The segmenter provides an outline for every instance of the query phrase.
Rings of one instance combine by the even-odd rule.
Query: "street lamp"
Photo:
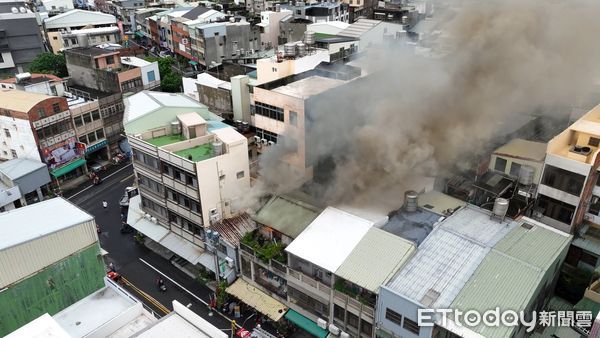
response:
[[[218,251],[217,249],[219,244],[219,240],[220,234],[216,231],[211,230],[207,228],[205,239],[205,245],[209,252],[210,252],[214,255],[215,269],[215,273],[217,284],[217,288],[220,281],[219,271],[220,272],[218,261]]]

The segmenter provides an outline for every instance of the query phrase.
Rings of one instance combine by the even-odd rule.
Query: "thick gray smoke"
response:
[[[329,158],[336,164],[330,178],[318,193],[326,203],[361,201],[368,204],[371,196],[386,193],[412,177],[412,173],[434,173],[459,164],[496,136],[502,123],[508,123],[518,115],[569,109],[577,95],[586,92],[600,68],[600,21],[597,16],[600,11],[600,3],[592,1],[497,0],[464,2],[441,28],[443,32],[432,44],[435,50],[448,50],[448,54],[439,58],[416,57],[411,50],[373,50],[379,56],[368,68],[375,70],[371,75],[335,89],[311,104],[312,115],[306,127],[313,143],[307,145],[317,158]],[[273,192],[285,192],[300,186],[294,174],[278,160],[288,152],[284,146],[277,145],[260,160],[261,186]],[[398,197],[404,192],[397,190]]]

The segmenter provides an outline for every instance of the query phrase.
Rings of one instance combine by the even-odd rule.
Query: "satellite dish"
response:
[[[17,7],[12,7],[11,10],[13,14],[15,14],[19,13],[19,9],[18,11]]]

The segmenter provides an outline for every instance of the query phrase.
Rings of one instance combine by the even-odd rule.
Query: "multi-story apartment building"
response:
[[[337,87],[344,85],[346,81],[360,76],[360,69],[348,66],[339,68],[337,73],[320,72],[318,76],[316,71],[310,71],[264,83],[253,87],[253,97],[251,111],[251,123],[256,129],[256,140],[260,145],[259,152],[280,141],[281,136],[285,134],[285,143],[288,154],[283,159],[298,179],[309,180],[313,177],[314,161],[310,154],[311,144],[305,127],[310,115],[315,113],[313,106],[322,94]]]
[[[136,35],[140,37],[142,44],[147,45],[151,44],[152,36],[152,29],[149,25],[150,21],[146,19],[158,13],[166,10],[163,8],[143,8],[135,10],[135,25],[134,30]]]
[[[196,40],[196,33],[195,28],[204,24],[224,19],[226,15],[221,12],[204,7],[199,6],[191,10],[180,17],[173,18],[171,27],[173,36],[173,51],[178,54],[186,58],[195,62],[198,61],[197,47],[194,43]],[[193,35],[194,39],[190,39]]]
[[[336,1],[312,2],[297,1],[291,5],[281,5],[280,9],[286,9],[292,11],[292,15],[294,19],[300,19],[307,20],[313,23],[321,22],[334,21],[348,22],[349,17],[348,12],[348,6],[341,2]]]
[[[600,218],[596,219],[594,202],[600,197],[600,189],[596,189],[600,158],[598,154],[600,143],[600,124],[595,121],[600,115],[600,105],[591,110],[561,133],[548,142],[543,173],[538,191],[536,216],[546,223],[568,233],[575,233],[583,223],[600,224]]]
[[[297,197],[283,196],[272,197],[254,216],[259,228],[250,236],[246,236],[240,245],[241,280],[236,281],[228,290],[241,300],[252,302],[248,294],[266,293],[261,299],[270,299],[262,304],[250,304],[271,318],[275,310],[283,306],[291,309],[283,316],[293,323],[318,337],[325,337],[329,332],[338,336],[343,332],[350,337],[376,337],[376,306],[382,287],[417,253],[417,246],[422,243],[437,222],[448,214],[448,209],[454,210],[463,207],[464,203],[448,196],[433,191],[420,196],[419,211],[398,210],[389,216],[366,213],[362,210],[352,210],[329,207],[323,211]],[[243,289],[235,284],[246,285]],[[356,215],[361,212],[366,218]]]
[[[43,25],[47,45],[55,54],[63,50],[78,47],[84,47],[98,45],[105,43],[121,43],[121,34],[117,24],[116,18],[112,15],[99,12],[95,12],[76,9],[61,14],[44,20]]]
[[[274,48],[276,49],[279,45],[279,40],[280,24],[281,20],[287,16],[292,14],[292,12],[288,10],[280,10],[276,11],[264,11],[260,12],[261,22],[256,25],[260,27],[261,43],[262,49],[270,49]]]
[[[108,12],[116,17],[121,23],[125,32],[130,31],[135,31],[135,13],[137,9],[143,8],[145,4],[145,0],[112,0],[107,2]]]
[[[43,41],[39,31],[37,22],[36,15],[27,10],[27,5],[22,1],[2,1],[0,4],[0,75],[12,75],[26,71],[30,62],[34,60],[36,56],[44,51]]]
[[[40,0],[41,6],[38,6],[38,12],[47,12],[50,17],[69,11],[74,9],[74,5],[73,1],[67,0]]]
[[[144,83],[142,73],[142,68],[146,73],[146,77],[148,72],[154,72],[154,81],[151,82],[153,89],[159,85],[156,81],[157,74],[154,69],[145,69],[145,64],[138,68],[131,58],[123,64],[119,51],[104,49],[97,47],[89,47],[85,48],[77,48],[65,51],[66,60],[71,82],[78,85],[85,86],[101,91],[111,93],[116,93],[137,92],[144,89]]]
[[[450,309],[463,311],[472,310],[483,312],[497,307],[525,313],[543,309],[558,280],[558,271],[565,258],[572,236],[525,217],[515,221],[509,220],[500,221],[483,210],[469,206],[455,212],[435,227],[419,246],[415,255],[380,291],[376,311],[377,337],[462,337],[466,336],[489,337],[521,337],[525,335],[525,326],[459,326],[455,324],[456,317],[451,313],[445,322],[440,316],[434,315],[430,326],[418,326],[418,309]]]
[[[3,130],[3,142],[0,146],[0,157],[5,160],[15,158],[28,158],[45,162],[48,166],[50,173],[57,181],[61,181],[74,174],[80,174],[85,172],[84,145],[77,143],[76,131],[72,121],[67,99],[63,97],[53,97],[47,95],[16,90],[0,90],[0,102],[2,102],[2,116],[0,116],[0,126]]]
[[[120,132],[123,127],[114,127],[113,116],[105,109],[115,100],[105,100],[112,95],[95,91],[92,95],[88,92],[83,91],[75,85],[72,89],[66,85],[66,81],[55,76],[42,74],[32,74],[24,73],[15,78],[7,79],[0,81],[0,88],[6,88],[38,93],[66,98],[78,140],[86,146],[85,154],[88,158],[92,154],[98,152],[94,157],[99,157],[104,160],[109,160],[111,153],[117,149],[114,139],[110,147],[107,137]],[[118,126],[122,126],[121,122],[117,121]],[[97,151],[104,150],[102,153]]]
[[[125,128],[133,153],[133,163],[140,194],[130,200],[128,222],[139,231],[193,265],[199,264],[215,272],[215,256],[205,242],[213,238],[211,232],[221,219],[238,215],[241,211],[239,202],[249,187],[249,168],[247,139],[232,128],[224,124],[204,106],[183,95],[144,91],[126,98]],[[218,276],[231,282],[235,279],[236,256],[233,248],[220,248]],[[246,219],[241,216],[240,223],[247,224]],[[222,233],[221,238],[227,237],[227,233]],[[221,234],[223,226],[216,230]],[[249,231],[247,227],[238,231]]]

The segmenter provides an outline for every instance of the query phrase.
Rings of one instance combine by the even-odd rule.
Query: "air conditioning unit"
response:
[[[261,141],[264,145],[267,145],[268,141],[267,140],[263,138]]]
[[[187,45],[189,41],[187,40],[189,39],[184,38],[180,40],[181,44]]]
[[[339,335],[341,331],[338,327],[333,324],[330,324],[328,328],[329,332],[333,334],[334,335]]]
[[[233,268],[234,266],[234,261],[233,259],[229,257],[225,257],[225,259],[229,268]]]
[[[320,328],[325,329],[327,329],[327,321],[323,319],[319,318],[317,320],[317,324]]]
[[[145,218],[149,220],[151,220],[152,216],[151,215],[147,213],[146,215],[145,213]]]
[[[254,136],[254,140],[256,144],[257,142],[257,144],[261,142],[261,138],[258,136]]]
[[[340,338],[350,338],[350,335],[349,334],[345,332],[341,332],[340,334]]]
[[[275,144],[276,143],[272,141],[268,141],[268,145],[271,146]]]
[[[158,220],[154,217],[151,217],[151,221],[156,224],[158,224]]]

